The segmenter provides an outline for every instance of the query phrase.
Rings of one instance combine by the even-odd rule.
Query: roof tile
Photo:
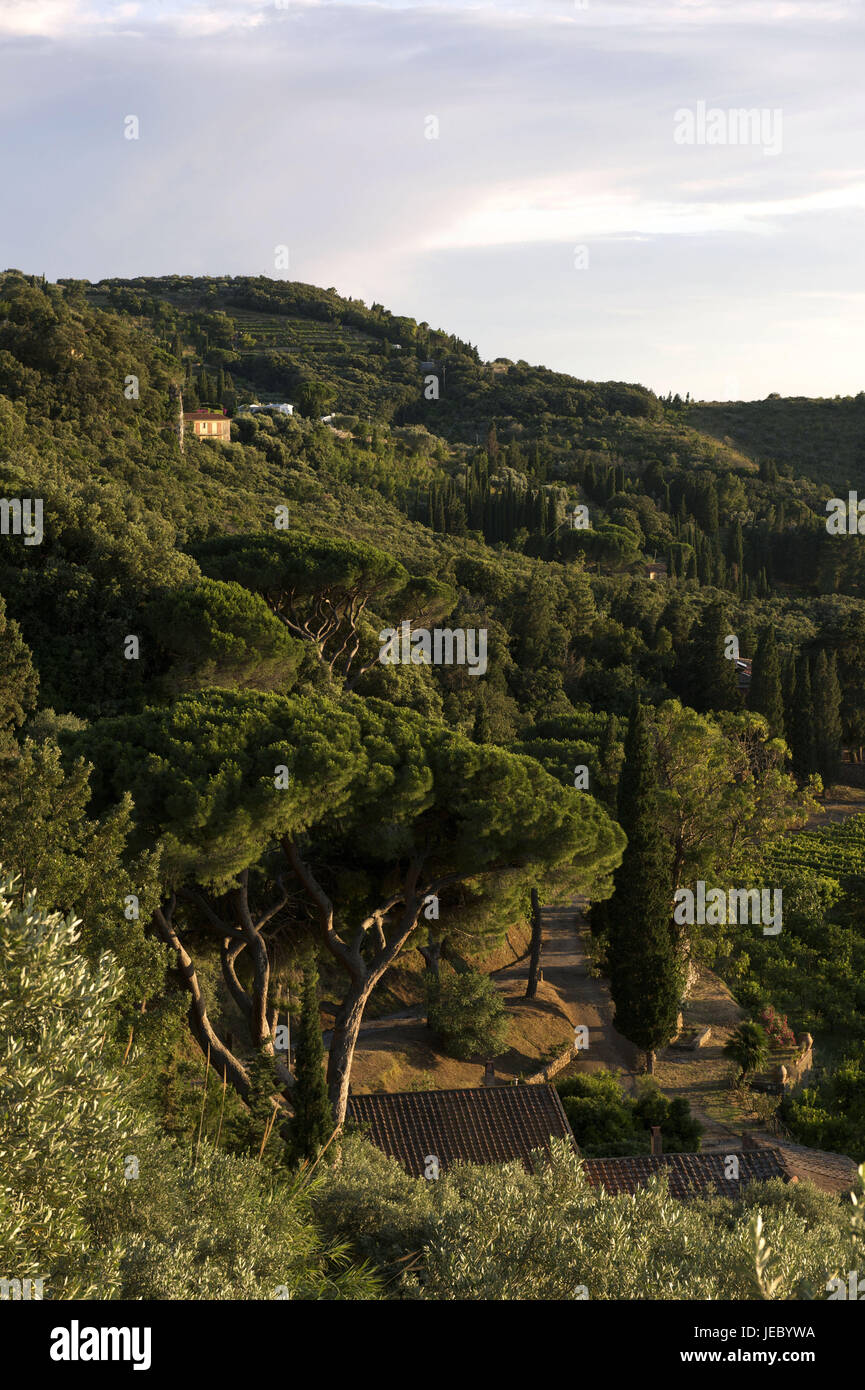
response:
[[[437,1156],[441,1172],[457,1163],[487,1164],[521,1160],[528,1169],[530,1152],[539,1149],[548,1150],[550,1137],[574,1140],[557,1092],[550,1085],[524,1085],[421,1092],[360,1094],[350,1097],[349,1114],[366,1127],[368,1138],[388,1156],[396,1158],[411,1176],[423,1176],[427,1156]]]

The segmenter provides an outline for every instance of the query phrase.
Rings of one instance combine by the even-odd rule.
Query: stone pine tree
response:
[[[631,715],[625,743],[625,756],[619,783],[618,818],[629,840],[615,878],[614,895],[608,905],[609,936],[608,957],[611,993],[615,1006],[615,1025],[624,1036],[646,1054],[647,1071],[653,1072],[656,1049],[665,1045],[674,1032],[682,981],[675,943],[670,892],[671,858],[661,827],[656,760],[646,710],[637,703]]]
[[[827,655],[826,650],[820,650],[814,666],[812,689],[814,717],[815,768],[820,774],[825,787],[836,781],[841,757],[842,729],[840,710],[841,698],[835,654]]]
[[[792,702],[793,711],[790,732],[790,738],[794,773],[800,781],[806,780],[816,769],[814,729],[814,713],[809,661],[807,652],[801,651],[796,663]]]
[[[784,737],[785,725],[780,661],[772,626],[767,626],[761,634],[754,657],[748,703],[751,709],[764,715],[769,723],[770,737]]]
[[[291,1162],[313,1161],[331,1136],[334,1129],[333,1114],[328,1095],[324,1066],[324,1054],[318,1000],[318,973],[314,958],[310,955],[304,966],[300,1022],[295,1058],[295,1083],[291,1097],[294,1114],[288,1138],[288,1157]]]

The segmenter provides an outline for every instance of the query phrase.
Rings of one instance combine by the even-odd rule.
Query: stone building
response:
[[[193,411],[183,413],[183,420],[184,432],[191,431],[196,438],[216,439],[225,442],[230,442],[230,419],[221,412],[202,408]]]

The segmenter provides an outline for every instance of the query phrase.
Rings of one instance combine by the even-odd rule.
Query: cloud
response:
[[[566,26],[591,30],[688,30],[720,27],[728,30],[789,24],[831,26],[847,22],[855,12],[855,0],[822,0],[818,9],[811,0],[672,0],[642,0],[638,3],[617,3],[613,0],[429,0],[429,4],[412,0],[125,0],[4,0],[0,13],[0,35],[55,39],[86,33],[167,31],[202,36],[265,26],[315,7],[334,12],[411,12],[435,23],[437,16],[466,15],[476,26],[509,26],[529,23],[542,26]]]
[[[537,188],[525,185],[493,191],[454,222],[427,237],[422,244],[423,250],[434,251],[606,238],[704,235],[709,233],[740,232],[768,235],[779,231],[779,220],[838,211],[865,211],[865,181],[799,195],[751,201],[666,201],[623,191],[606,195],[573,189],[574,178],[564,178],[556,187],[546,181]]]
[[[490,356],[526,357],[580,373],[716,395],[743,343],[775,352],[796,389],[847,390],[859,372],[854,344],[862,307],[846,287],[860,283],[864,175],[860,133],[865,113],[859,72],[863,16],[832,0],[824,6],[762,2],[601,4],[579,11],[565,0],[486,4],[296,3],[284,10],[246,0],[109,4],[94,0],[0,0],[0,120],[4,150],[4,217],[0,226],[0,263],[57,275],[188,273],[274,274],[274,246],[289,244],[292,278],[330,286],[455,331]],[[673,112],[701,100],[723,107],[783,108],[784,150],[774,159],[754,148],[679,147],[672,140]],[[786,386],[751,348],[746,374],[756,393]],[[124,117],[139,116],[141,139],[124,140]],[[573,246],[589,245],[589,269],[575,271]],[[424,138],[429,114],[439,117],[439,139]]]

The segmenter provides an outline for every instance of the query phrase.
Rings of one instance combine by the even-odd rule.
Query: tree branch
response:
[[[283,850],[293,871],[316,906],[325,943],[330,952],[346,967],[353,978],[360,979],[365,976],[365,968],[359,950],[351,950],[340,938],[334,926],[334,906],[318,883],[309,867],[300,856],[296,843],[286,835],[281,842]]]
[[[207,1013],[206,1003],[194,965],[172,924],[177,895],[173,895],[167,908],[156,908],[153,917],[154,925],[161,939],[176,952],[178,967],[191,998],[189,1017],[192,1028],[201,1049],[219,1075],[225,1074],[243,1100],[249,1100],[250,1078],[246,1070],[215,1033]]]

